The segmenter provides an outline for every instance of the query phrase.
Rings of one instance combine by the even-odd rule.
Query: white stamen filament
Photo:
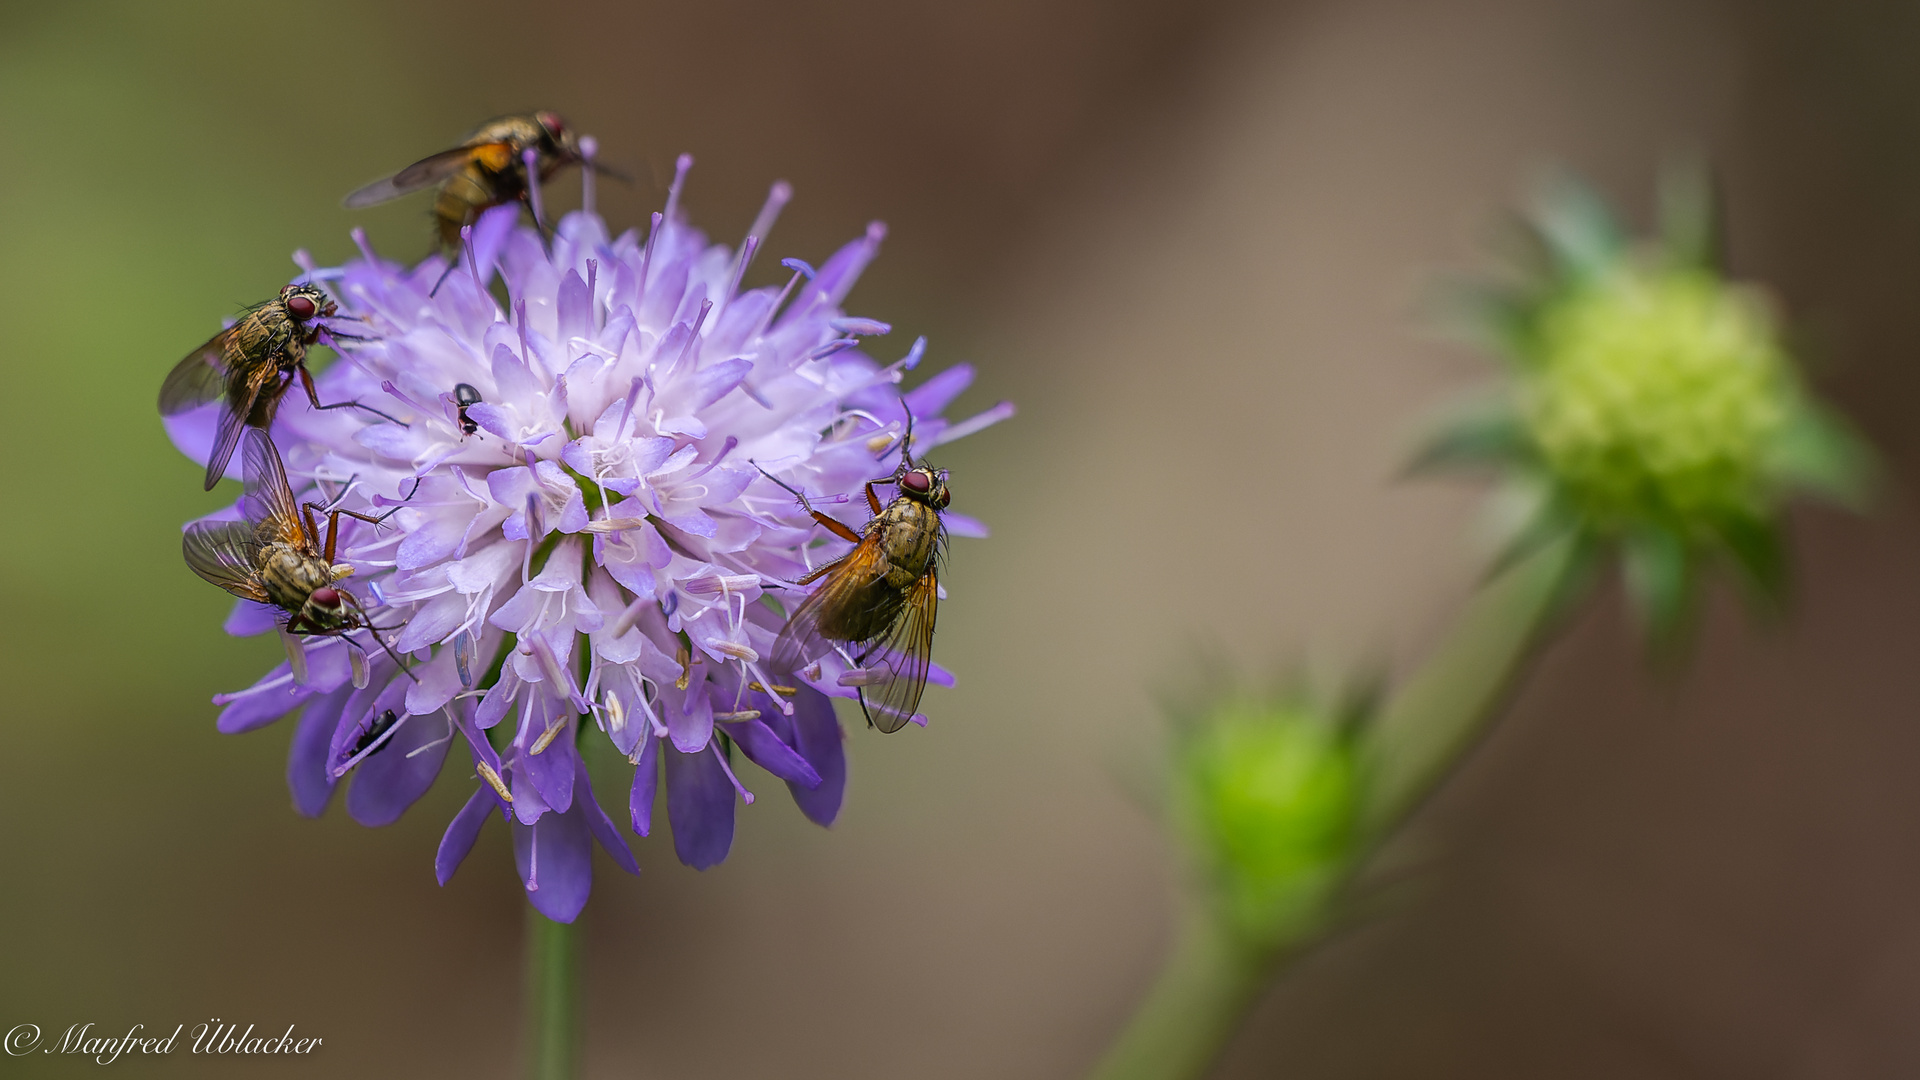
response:
[[[726,755],[720,751],[719,745],[720,739],[709,740],[709,746],[727,777],[746,805],[752,805],[755,800],[754,794],[744,787],[731,768]]]
[[[454,737],[457,727],[450,709],[444,705],[441,710],[446,714],[448,723],[447,734],[443,737],[416,748],[405,755],[407,759],[411,759],[436,747],[449,743]]]

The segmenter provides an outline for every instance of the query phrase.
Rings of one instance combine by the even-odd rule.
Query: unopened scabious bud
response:
[[[1515,553],[1572,532],[1593,552],[1618,547],[1639,608],[1657,630],[1673,629],[1695,589],[1699,566],[1709,557],[1727,557],[1762,591],[1778,588],[1783,567],[1778,530],[1786,500],[1803,492],[1851,499],[1860,493],[1866,455],[1847,428],[1807,394],[1770,303],[1759,287],[1730,281],[1711,263],[1707,240],[1713,232],[1702,185],[1683,181],[1666,187],[1663,235],[1651,241],[1630,243],[1598,200],[1582,189],[1565,185],[1541,200],[1529,224],[1547,260],[1522,286],[1488,297],[1484,322],[1514,373],[1495,399],[1459,417],[1428,450],[1427,462],[1494,464],[1506,485],[1507,542]]]
[[[1221,705],[1185,730],[1176,760],[1179,807],[1221,918],[1240,938],[1260,942],[1281,941],[1316,916],[1355,847],[1362,782],[1350,735],[1336,722],[1305,704],[1236,700]]]
[[[1760,296],[1697,267],[1673,267],[1623,259],[1607,273],[1548,304],[1539,314],[1537,351],[1519,386],[1521,416],[1547,467],[1593,527],[1612,532],[1647,523],[1666,526],[1691,537],[1710,537],[1732,522],[1760,519],[1770,512],[1775,492],[1770,470],[1774,446],[1801,401],[1790,361],[1780,343],[1770,311]]]

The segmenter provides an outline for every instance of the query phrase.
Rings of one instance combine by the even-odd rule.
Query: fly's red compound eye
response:
[[[909,472],[902,477],[899,483],[902,488],[916,494],[925,494],[931,490],[932,486],[931,478],[923,472],[917,470]]]
[[[312,299],[304,295],[293,295],[284,302],[290,316],[299,321],[304,321],[312,318],[317,314],[318,308]]]
[[[310,595],[310,601],[317,606],[329,608],[338,606],[341,601],[341,595],[339,591],[330,587],[321,587],[313,591]]]
[[[935,501],[936,508],[944,509],[949,505],[950,499],[950,492],[943,488]]]

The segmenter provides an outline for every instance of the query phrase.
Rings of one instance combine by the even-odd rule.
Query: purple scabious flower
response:
[[[914,450],[930,449],[1012,415],[1008,404],[953,424],[940,414],[973,378],[967,365],[949,368],[902,395],[900,384],[924,353],[924,338],[891,363],[871,358],[862,340],[887,334],[887,324],[847,315],[841,305],[885,235],[877,222],[815,269],[792,258],[784,285],[744,290],[740,283],[790,191],[779,183],[739,249],[709,243],[677,209],[690,158],[682,158],[664,210],[646,231],[612,236],[591,208],[565,216],[548,241],[507,205],[475,223],[458,266],[433,256],[412,268],[377,256],[357,229],[361,258],[302,276],[325,284],[339,302],[343,357],[319,378],[323,398],[377,401],[402,424],[295,407],[283,409],[272,431],[300,499],[392,516],[383,527],[343,519],[338,560],[356,568],[347,582],[381,630],[303,639],[304,663],[283,663],[250,688],[216,697],[221,732],[251,731],[303,706],[287,770],[297,810],[317,816],[348,776],[347,813],[367,826],[393,822],[432,785],[448,753],[470,759],[474,793],[446,831],[435,865],[444,885],[496,813],[511,827],[518,871],[536,909],[571,922],[587,899],[594,841],[631,873],[638,868],[582,758],[586,742],[602,738],[634,767],[626,818],[646,837],[660,784],[678,858],[701,870],[725,860],[733,837],[735,802],[753,803],[729,756],[733,748],[785,782],[803,814],[825,827],[840,811],[848,771],[832,697],[854,697],[830,663],[776,681],[766,662],[785,617],[805,592],[791,583],[841,550],[761,468],[856,527],[865,513],[859,485],[890,472],[911,415]],[[204,462],[216,411],[209,408],[168,421],[176,446]],[[235,635],[271,630],[274,611],[243,600],[226,624]],[[977,521],[948,513],[953,535],[985,535]],[[378,632],[407,670],[366,637]]]

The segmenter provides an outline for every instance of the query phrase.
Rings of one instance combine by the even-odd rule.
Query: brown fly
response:
[[[352,566],[334,563],[341,515],[379,525],[384,520],[357,512],[314,504],[296,505],[282,460],[267,431],[253,426],[245,430],[243,521],[195,522],[184,532],[183,552],[188,565],[201,577],[238,597],[280,608],[285,633],[298,636],[342,636],[365,628],[396,663],[401,663],[377,632],[391,627],[374,627],[355,596],[338,583],[354,572]],[[328,518],[323,542],[316,514]]]
[[[823,578],[821,585],[798,605],[775,641],[773,670],[792,673],[844,643],[854,668],[839,677],[842,684],[856,686],[868,722],[886,733],[897,731],[915,716],[928,677],[938,598],[938,571],[946,534],[939,514],[950,502],[946,471],[915,464],[910,457],[911,417],[894,474],[868,482],[863,489],[873,516],[859,532],[811,507],[803,493],[761,470],[772,481],[796,496],[817,523],[857,546],[839,558],[815,569],[799,580],[801,586]],[[876,485],[895,485],[898,495],[884,507],[875,493]]]
[[[166,377],[157,402],[162,416],[172,416],[219,399],[223,404],[204,479],[205,490],[211,490],[223,475],[244,427],[268,428],[289,386],[298,377],[314,409],[359,408],[393,421],[387,414],[353,400],[322,405],[305,362],[308,347],[316,343],[323,330],[333,339],[359,340],[320,325],[319,320],[336,315],[336,305],[316,285],[299,283],[286,285],[277,297],[247,309],[234,324],[185,356]]]
[[[344,197],[343,206],[361,209],[438,185],[433,211],[440,247],[451,251],[461,246],[461,228],[473,224],[486,209],[518,201],[533,203],[535,188],[566,166],[583,163],[601,173],[623,179],[618,173],[590,161],[581,152],[580,139],[557,112],[544,111],[501,117],[482,124],[460,145],[419,160],[389,177],[371,183]]]

